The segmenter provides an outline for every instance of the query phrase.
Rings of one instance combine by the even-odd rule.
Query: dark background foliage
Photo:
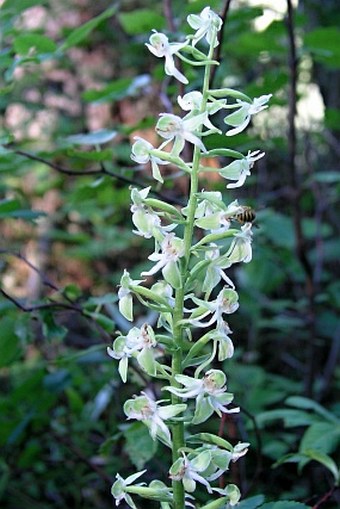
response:
[[[124,475],[147,465],[150,475],[168,477],[164,451],[158,450],[141,424],[126,424],[121,404],[144,384],[137,370],[128,385],[122,387],[115,364],[105,355],[117,329],[126,330],[126,325],[116,310],[116,288],[125,266],[137,278],[151,247],[131,232],[129,185],[153,185],[148,171],[136,169],[130,159],[130,141],[136,133],[156,142],[152,128],[159,112],[172,111],[171,103],[184,91],[172,80],[164,78],[162,63],[149,54],[144,45],[152,28],[172,33],[175,40],[185,29],[185,17],[191,12],[200,12],[206,2],[129,0],[118,2],[79,0],[4,0],[0,9],[0,108],[1,112],[0,181],[0,387],[0,506],[7,509],[104,508],[113,506],[109,488],[118,469]],[[336,315],[340,302],[340,284],[336,272],[340,249],[338,215],[340,135],[340,83],[339,8],[337,0],[300,0],[298,6],[276,1],[254,6],[252,1],[213,1],[208,4],[226,18],[219,54],[221,64],[214,77],[214,86],[238,87],[253,97],[273,92],[270,108],[257,117],[249,130],[234,138],[212,137],[209,148],[222,144],[243,151],[261,148],[267,152],[241,191],[225,193],[225,182],[212,177],[201,182],[202,188],[224,192],[227,203],[236,198],[258,211],[252,264],[236,268],[233,276],[240,292],[241,309],[230,319],[236,351],[234,359],[224,364],[230,387],[242,409],[238,420],[210,420],[211,429],[228,438],[252,443],[247,457],[233,467],[227,480],[239,483],[246,498],[264,493],[267,502],[294,500],[315,508],[339,508],[340,496],[336,485],[340,430],[339,373],[340,325]],[[172,203],[185,203],[187,181],[174,170],[167,170],[165,187],[160,191]],[[185,68],[194,89],[201,76]],[[263,504],[261,496],[244,508]],[[99,131],[95,137],[70,137]],[[286,503],[279,508],[300,507]]]

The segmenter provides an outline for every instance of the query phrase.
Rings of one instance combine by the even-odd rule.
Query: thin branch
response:
[[[169,29],[172,33],[176,33],[176,29],[172,8],[172,1],[170,0],[163,0],[163,9],[165,17],[166,18]]]
[[[292,198],[294,224],[297,247],[297,254],[302,265],[307,275],[312,279],[312,269],[305,252],[305,243],[302,228],[302,215],[300,203],[298,174],[296,162],[297,144],[297,139],[295,121],[297,110],[297,84],[298,76],[297,67],[298,63],[294,30],[294,14],[291,0],[287,0],[288,14],[286,22],[288,34],[289,48],[288,60],[289,68],[289,86],[288,109],[288,160],[290,171],[291,186],[294,191]]]
[[[4,254],[8,255],[13,256],[21,260],[29,267],[35,272],[38,274],[41,280],[44,285],[49,287],[54,290],[59,292],[60,290],[43,272],[34,265],[24,256],[19,252],[14,251],[5,249],[0,249],[0,254]]]
[[[108,176],[129,185],[135,186],[141,188],[145,188],[146,183],[137,181],[124,176],[112,171],[107,170],[102,162],[99,168],[84,170],[73,170],[52,162],[37,155],[20,149],[13,148],[13,145],[7,145],[7,148],[16,154],[28,159],[39,162],[49,167],[62,174],[70,176],[84,176],[99,175]],[[158,197],[175,205],[183,206],[183,201],[172,197],[166,196],[154,189],[149,192]]]
[[[46,303],[35,304],[27,306],[28,305],[23,304],[17,299],[12,296],[8,293],[4,289],[0,287],[0,292],[4,297],[15,305],[19,309],[24,312],[30,313],[36,311],[47,309],[51,309],[60,308],[74,311],[78,312],[82,314],[88,318],[80,307],[68,303],[58,302],[53,301]]]
[[[75,302],[66,295],[63,290],[56,285],[39,269],[20,253],[4,249],[0,249],[0,254],[5,254],[16,257],[21,260],[37,273],[41,279],[42,283],[60,294],[67,302],[57,302],[50,299],[50,302],[28,305],[24,304],[19,300],[9,294],[7,291],[0,287],[0,292],[3,296],[5,298],[23,312],[28,313],[33,313],[36,311],[47,309],[63,309],[79,313],[84,318],[97,328],[101,335],[105,335],[111,342],[112,338],[111,335],[93,318],[85,312],[81,305]]]
[[[297,55],[294,28],[294,12],[292,4],[292,0],[287,0],[287,15],[286,22],[289,46],[288,62],[289,66],[289,87],[288,110],[288,163],[290,170],[290,184],[294,192],[291,199],[297,256],[305,273],[305,284],[308,301],[308,307],[307,311],[308,325],[310,335],[307,356],[307,369],[304,383],[305,387],[304,392],[307,396],[312,397],[313,393],[313,384],[317,367],[317,360],[315,340],[315,288],[313,280],[313,270],[306,254],[305,241],[302,226],[302,209],[301,211],[298,171],[296,162],[297,146],[297,139],[295,122],[297,99],[298,62]]]
[[[232,0],[226,0],[225,4],[220,15],[220,16],[222,20],[222,26],[218,36],[219,45],[217,46],[214,57],[214,60],[220,62],[222,47],[222,46],[224,31],[226,24],[231,3]],[[211,73],[210,87],[214,89],[213,85],[215,77],[217,70],[218,66],[213,66]]]
[[[313,505],[312,509],[319,509],[324,503],[325,502],[332,496],[335,490],[335,489],[334,485],[327,493],[323,495],[321,499],[314,505]]]

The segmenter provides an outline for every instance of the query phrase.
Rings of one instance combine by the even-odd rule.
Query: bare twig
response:
[[[84,176],[99,175],[108,176],[130,185],[135,186],[140,188],[144,188],[146,184],[124,176],[112,171],[107,170],[104,164],[101,164],[99,168],[88,169],[83,171],[81,170],[74,170],[67,168],[29,152],[14,148],[11,145],[6,146],[14,153],[28,159],[39,162],[49,167],[62,174],[70,176]],[[172,197],[165,196],[161,193],[155,190],[151,190],[150,192],[161,199],[165,200],[175,205],[183,205],[182,201]]]
[[[302,213],[300,201],[298,174],[296,162],[297,144],[296,128],[295,124],[297,97],[297,81],[298,77],[297,68],[297,57],[294,27],[294,14],[291,0],[287,0],[287,16],[286,21],[289,45],[288,63],[289,65],[289,87],[288,120],[288,161],[290,172],[291,187],[294,192],[291,199],[297,256],[305,273],[305,285],[308,302],[308,324],[310,333],[306,374],[304,384],[304,391],[307,396],[311,397],[313,394],[313,383],[317,366],[317,361],[315,353],[315,290],[313,279],[313,270],[306,254],[305,243],[302,227]]]
[[[21,260],[29,267],[35,272],[38,274],[41,280],[44,285],[49,287],[54,290],[59,292],[60,290],[45,274],[44,275],[40,269],[39,269],[34,265],[24,256],[21,253],[6,249],[0,249],[0,254],[4,254],[8,255],[13,256]]]
[[[20,253],[13,251],[4,249],[0,249],[0,254],[5,254],[16,257],[21,260],[34,271],[38,274],[42,281],[42,283],[60,294],[64,298],[66,302],[59,302],[49,299],[49,302],[46,302],[29,305],[24,304],[19,300],[8,293],[7,291],[0,287],[0,292],[3,296],[5,298],[23,312],[28,313],[33,313],[37,311],[52,309],[62,309],[72,311],[78,313],[97,328],[101,335],[105,335],[107,339],[112,340],[111,335],[90,315],[85,312],[81,305],[71,299],[64,293],[63,289],[54,284],[42,271],[33,264],[24,256]]]
[[[170,0],[163,0],[163,9],[165,17],[166,18],[169,29],[172,33],[176,33],[176,29],[172,8],[172,1]]]
[[[324,494],[320,500],[314,505],[313,505],[312,509],[319,509],[324,503],[325,502],[332,496],[335,490],[335,489],[334,485],[328,492]]]

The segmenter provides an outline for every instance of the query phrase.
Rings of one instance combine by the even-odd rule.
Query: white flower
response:
[[[162,269],[162,273],[165,280],[173,287],[177,288],[180,283],[180,274],[177,262],[184,254],[184,240],[177,237],[172,233],[166,234],[161,244],[161,252],[155,252],[150,255],[148,259],[157,263],[148,271],[142,272],[141,276],[150,276],[155,274]]]
[[[198,91],[192,91],[182,96],[178,96],[177,100],[180,107],[185,111],[189,111],[189,114],[184,118],[191,118],[199,114],[201,110],[202,105],[203,97],[202,93]],[[205,110],[208,114],[205,119],[203,123],[204,126],[213,131],[221,133],[221,131],[212,124],[209,119],[208,115],[212,115],[214,114],[224,107],[226,103],[226,99],[221,99],[219,100],[215,100],[212,102],[207,102],[205,106]]]
[[[194,297],[191,299],[200,306],[193,311],[191,318],[185,321],[196,327],[208,327],[217,321],[217,326],[221,323],[223,314],[230,314],[235,312],[239,308],[238,295],[236,291],[225,286],[218,295],[215,301],[210,301],[210,302]],[[213,314],[210,320],[206,322],[202,322],[202,319],[213,312]]]
[[[124,270],[120,283],[120,287],[118,291],[119,305],[118,303],[120,313],[129,321],[133,321],[133,302],[131,289],[135,286],[137,286],[144,281],[142,280],[132,280],[128,271]]]
[[[224,212],[226,208],[222,200],[222,194],[219,192],[208,192],[202,191],[197,196],[198,200],[198,204],[195,213],[195,225],[202,229],[209,230],[213,230],[218,228],[220,224],[220,218],[222,213]],[[187,213],[187,208],[183,209],[183,213]]]
[[[229,180],[235,180],[236,182],[232,184],[229,184],[225,187],[230,188],[236,188],[240,187],[244,184],[247,177],[251,175],[250,171],[253,167],[255,162],[263,157],[265,154],[263,151],[261,154],[260,149],[252,152],[250,150],[245,158],[235,160],[231,163],[225,167],[218,170],[220,175],[225,178]]]
[[[202,142],[198,136],[193,133],[203,125],[207,117],[207,113],[205,112],[190,118],[182,118],[176,115],[165,113],[161,114],[156,126],[156,131],[162,138],[169,140],[175,140],[171,154],[174,155],[179,155],[182,151],[186,141],[187,141],[199,147],[203,152],[207,152]]]
[[[188,45],[188,42],[180,43],[169,43],[169,40],[165,34],[154,31],[154,33],[150,36],[149,41],[146,45],[152,54],[160,58],[165,57],[165,73],[170,76],[174,76],[176,79],[185,84],[188,84],[188,80],[175,66],[173,55],[175,55],[183,48]]]
[[[157,345],[154,332],[151,326],[145,323],[140,328],[134,327],[130,330],[126,336],[118,336],[113,343],[112,348],[108,347],[107,352],[109,356],[120,361],[118,370],[123,382],[126,383],[127,379],[128,359],[133,356],[136,357],[139,364],[150,376],[154,376],[156,373],[156,366],[154,356],[151,349]]]
[[[221,320],[217,327],[212,335],[214,341],[218,342],[218,360],[221,362],[226,359],[232,357],[234,353],[234,346],[232,341],[229,336],[232,332],[227,322]]]
[[[256,114],[268,107],[267,103],[273,95],[271,93],[267,95],[263,95],[257,98],[254,98],[251,103],[237,99],[237,107],[239,106],[238,110],[228,115],[224,120],[225,123],[236,128],[230,130],[225,134],[228,136],[232,136],[237,134],[243,131],[247,127],[250,122],[252,115]]]
[[[134,137],[135,141],[136,140],[132,147],[131,159],[140,164],[146,164],[149,162],[151,163],[152,173],[153,178],[159,182],[163,183],[163,179],[160,172],[158,165],[165,165],[169,163],[156,157],[151,154],[151,151],[155,149],[152,144],[140,137]]]
[[[131,198],[133,203],[130,209],[132,213],[132,220],[137,229],[132,232],[147,239],[153,237],[158,241],[161,241],[166,233],[173,230],[178,225],[174,224],[170,224],[166,226],[162,226],[160,218],[152,209],[144,204],[144,201],[147,197],[150,187],[138,191],[135,187],[131,191]]]
[[[175,379],[185,387],[179,388],[168,386],[162,388],[184,399],[196,398],[196,406],[192,424],[198,424],[204,422],[211,416],[214,411],[221,417],[222,413],[232,413],[239,412],[239,408],[230,410],[225,407],[233,401],[233,394],[226,392],[226,375],[220,370],[210,369],[202,379],[193,378],[185,375],[176,375]]]
[[[123,499],[132,509],[137,509],[130,495],[125,491],[127,486],[131,485],[137,479],[147,471],[143,469],[143,471],[133,474],[125,479],[123,479],[118,473],[116,476],[116,480],[111,489],[111,493],[115,499],[115,505],[118,506]],[[135,486],[142,486],[147,483],[140,483]]]
[[[159,406],[160,402],[155,401],[155,400],[142,391],[141,396],[136,396],[132,399],[127,400],[124,405],[124,411],[128,418],[129,419],[135,419],[143,422],[149,429],[151,437],[155,440],[156,436],[171,448],[171,436],[169,428],[164,421],[173,417],[184,411],[186,408],[186,404],[180,404],[163,406]]]
[[[211,250],[206,251],[205,258],[211,261],[207,268],[205,279],[203,285],[203,291],[210,293],[217,285],[222,279],[233,289],[235,289],[235,286],[231,279],[225,274],[224,269],[229,268],[231,264],[230,261],[225,262],[225,257],[220,257],[220,252],[218,246],[214,244],[210,244]]]
[[[167,300],[168,304],[172,309],[175,305],[175,299],[173,296],[173,289],[166,281],[162,280],[154,284],[151,288],[152,291],[157,294],[161,297]]]
[[[215,48],[218,44],[216,33],[221,29],[222,25],[222,21],[220,17],[208,7],[206,7],[201,11],[200,15],[190,14],[187,18],[188,23],[193,29],[198,31],[194,34],[192,43],[194,47],[204,36],[209,44],[214,43]]]
[[[182,451],[183,458],[178,458],[171,467],[169,473],[169,477],[174,480],[182,480],[185,491],[191,493],[195,491],[196,487],[196,481],[204,485],[209,493],[212,493],[212,489],[209,483],[200,473],[204,471],[209,467],[211,460],[211,456],[210,451],[206,450],[206,451],[201,452],[189,460],[187,456]]]
[[[249,263],[252,258],[252,228],[252,223],[245,223],[241,228],[240,232],[236,233],[228,251],[225,256],[229,260],[231,264],[240,262]]]
[[[128,360],[132,355],[132,351],[128,347],[126,343],[126,338],[123,336],[119,336],[114,340],[112,347],[107,347],[107,351],[108,355],[114,359],[119,360],[118,371],[120,375],[123,382],[126,383],[127,379]]]

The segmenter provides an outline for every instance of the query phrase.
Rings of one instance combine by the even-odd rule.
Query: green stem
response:
[[[178,374],[182,374],[183,370],[182,364],[183,358],[183,342],[184,342],[182,321],[184,316],[183,312],[185,292],[185,282],[188,276],[191,253],[191,248],[193,240],[194,222],[197,203],[198,182],[201,154],[199,147],[195,146],[194,150],[190,184],[190,193],[189,197],[187,219],[184,231],[184,261],[182,273],[182,287],[176,290],[175,305],[173,316],[173,337],[177,350],[173,353],[172,362],[172,371],[173,375],[172,386],[178,387],[181,385],[173,378]],[[176,422],[172,427],[172,437],[173,441],[172,450],[172,459],[174,463],[179,458],[180,454],[179,450],[185,446],[184,429],[184,422]],[[202,93],[203,97],[200,113],[205,112],[209,94],[209,82],[211,66],[211,61],[214,51],[212,43],[208,55],[205,69]],[[185,493],[182,481],[172,481],[173,493],[174,509],[184,509],[185,505]],[[180,398],[172,393],[171,398],[172,404],[176,404],[180,402]]]

